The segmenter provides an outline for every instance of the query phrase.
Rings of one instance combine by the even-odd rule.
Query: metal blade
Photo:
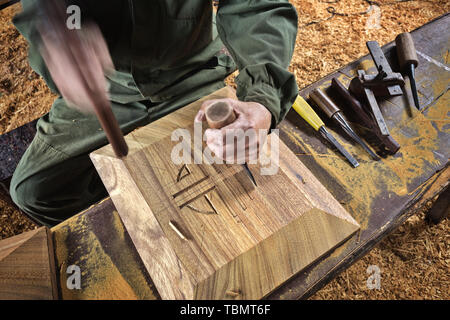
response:
[[[377,125],[382,135],[386,136],[390,134],[382,114],[372,90],[368,89],[369,88],[364,88],[364,92],[366,96],[369,106],[375,119]]]
[[[380,160],[380,157],[371,150],[368,146],[355,132],[350,125],[340,113],[341,112],[337,112],[333,117],[340,125],[350,137],[351,137],[359,144],[363,147],[366,152],[370,154],[371,157],[375,160]]]
[[[256,188],[257,186],[257,185],[256,181],[247,164],[246,162],[244,165],[243,163],[243,166],[247,174],[250,178],[250,179],[255,186]]]
[[[420,106],[419,102],[417,89],[415,79],[415,72],[414,65],[412,64],[410,64],[409,76],[411,88],[412,93],[415,105],[418,110],[420,110]]]
[[[319,131],[324,137],[326,139],[337,148],[340,153],[351,163],[354,168],[358,167],[359,165],[358,161],[350,155],[340,143],[326,130],[325,126],[322,126],[319,130]]]

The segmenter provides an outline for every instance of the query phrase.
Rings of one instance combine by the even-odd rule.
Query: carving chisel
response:
[[[293,109],[310,125],[324,137],[328,141],[337,148],[340,153],[350,162],[353,167],[360,166],[356,159],[351,156],[345,149],[331,134],[326,128],[323,122],[320,118],[314,111],[308,103],[299,95],[296,99],[293,105]]]
[[[406,32],[398,35],[395,39],[397,54],[399,62],[400,68],[406,72],[409,78],[413,97],[416,108],[420,111],[420,107],[417,90],[415,79],[415,69],[418,65],[418,60],[413,40],[410,33]]]
[[[236,117],[232,107],[228,103],[222,102],[217,102],[207,107],[205,111],[205,115],[208,124],[210,128],[216,129],[220,129],[225,126],[235,121]],[[256,181],[247,164],[248,163],[244,163],[243,166],[247,174],[254,185],[257,186]]]
[[[340,109],[320,88],[316,88],[308,95],[315,103],[327,116],[335,121],[339,125],[343,128],[345,132],[359,144],[363,147],[366,152],[370,154],[373,159],[378,161],[380,159],[362,140],[355,132],[343,115]]]

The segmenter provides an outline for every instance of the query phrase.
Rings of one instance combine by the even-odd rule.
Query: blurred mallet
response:
[[[87,103],[91,105],[117,157],[125,157],[128,153],[128,148],[118,123],[112,111],[110,102],[100,87],[96,86],[92,78],[91,70],[86,68],[88,60],[92,58],[91,53],[86,46],[86,39],[82,38],[82,30],[70,30],[66,24],[67,14],[62,2],[58,0],[46,0],[41,3],[41,9],[44,16],[41,23],[37,26],[40,33],[54,43],[59,44],[59,50],[63,50],[63,54],[71,64],[71,70],[74,70],[73,74],[78,81],[80,81],[82,90],[88,94]],[[72,48],[77,48],[77,56],[73,53]],[[42,48],[44,56],[50,54]]]

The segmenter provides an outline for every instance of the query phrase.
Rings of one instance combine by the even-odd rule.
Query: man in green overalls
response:
[[[238,102],[236,106],[246,113],[246,122],[241,120],[243,129],[274,129],[284,117],[295,100],[298,90],[294,76],[287,71],[294,50],[297,28],[297,12],[287,0],[220,0],[216,17],[213,13],[211,0],[91,0],[66,1],[66,5],[76,5],[81,9],[82,27],[101,31],[101,41],[94,42],[93,47],[105,44],[106,58],[98,53],[98,59],[114,67],[115,73],[96,73],[106,84],[113,111],[125,135],[139,126],[145,125],[224,86],[224,78],[238,68],[240,75],[236,78]],[[13,200],[24,212],[45,225],[55,225],[108,195],[88,156],[90,152],[106,144],[107,140],[95,116],[81,112],[84,92],[77,92],[76,80],[64,65],[64,58],[48,39],[44,59],[39,48],[43,41],[36,28],[40,18],[37,0],[22,0],[23,12],[13,19],[16,26],[29,42],[29,61],[33,69],[42,76],[50,88],[59,95],[49,113],[38,120],[36,136],[21,160],[13,176],[10,190]],[[91,25],[84,25],[89,20]]]

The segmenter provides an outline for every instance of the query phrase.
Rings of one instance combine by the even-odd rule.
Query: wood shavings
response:
[[[314,295],[311,299],[450,299],[450,220],[446,219],[440,224],[433,226],[428,225],[424,220],[424,212],[413,216],[372,250],[363,258]],[[366,271],[369,265],[377,265],[381,271],[381,285],[379,290],[367,288],[366,283],[368,276]],[[432,206],[428,205],[426,210]]]
[[[11,21],[13,15],[20,11],[20,5],[18,4],[0,11],[0,134],[10,131],[35,119],[43,115],[49,111],[55,97],[45,83],[31,68],[28,63],[27,54],[28,46],[26,42],[13,25]]]

